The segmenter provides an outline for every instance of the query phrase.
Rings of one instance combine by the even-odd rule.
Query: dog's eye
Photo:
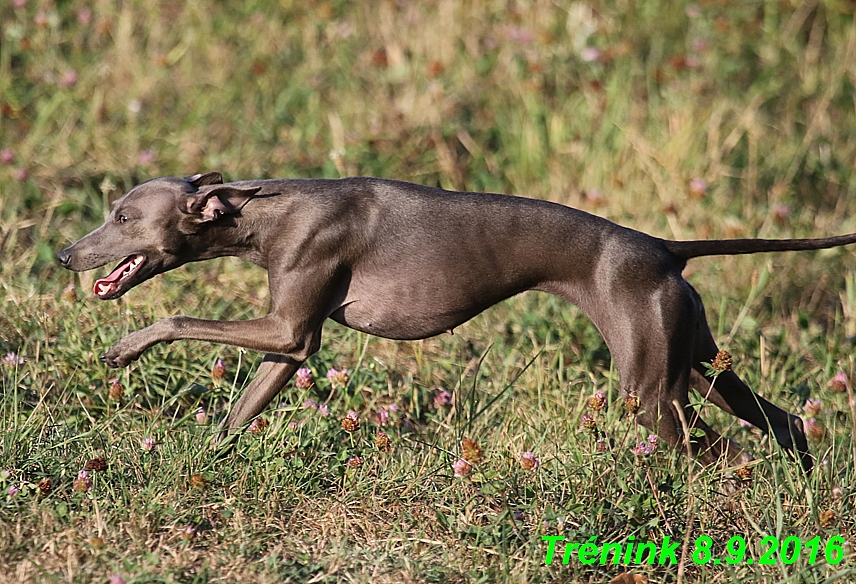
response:
[[[121,224],[123,224],[129,219],[124,215],[118,215],[116,219],[117,222]]]

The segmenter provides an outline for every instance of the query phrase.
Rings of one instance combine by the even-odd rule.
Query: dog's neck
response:
[[[277,193],[261,195],[247,203],[240,213],[225,216],[210,224],[203,227],[205,235],[197,238],[201,249],[195,249],[194,253],[199,260],[228,256],[238,257],[266,269],[268,268],[268,259],[271,252],[271,241],[275,241],[275,233],[288,229],[290,202],[288,197]]]

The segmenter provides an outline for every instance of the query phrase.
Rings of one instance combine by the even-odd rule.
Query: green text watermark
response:
[[[845,539],[841,536],[834,536],[824,541],[818,536],[806,541],[794,536],[781,539],[771,536],[761,538],[751,550],[745,538],[738,535],[733,536],[722,546],[715,545],[711,537],[702,535],[696,539],[689,553],[692,563],[703,564],[790,565],[804,557],[809,565],[824,561],[833,566],[845,559],[844,549]],[[652,542],[637,542],[632,534],[625,542],[600,544],[595,536],[584,542],[565,542],[565,535],[542,536],[543,541],[548,542],[544,564],[549,565],[560,559],[562,564],[568,564],[574,560],[586,565],[599,564],[673,565],[678,563],[682,541],[665,536],[660,544]],[[558,557],[557,545],[564,543],[564,549]]]

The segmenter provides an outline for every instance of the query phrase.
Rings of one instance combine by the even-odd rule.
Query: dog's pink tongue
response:
[[[124,263],[118,267],[110,274],[106,277],[98,280],[95,282],[93,291],[96,296],[102,296],[118,288],[115,284],[121,277],[126,264]]]

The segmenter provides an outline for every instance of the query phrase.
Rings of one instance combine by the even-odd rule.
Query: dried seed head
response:
[[[594,411],[598,411],[602,409],[606,404],[606,399],[601,391],[597,391],[588,401],[588,407]]]
[[[716,355],[711,365],[718,375],[719,374],[732,369],[732,358],[728,352],[724,350],[720,350]]]
[[[483,451],[479,445],[473,440],[468,438],[464,438],[461,444],[462,457],[468,462],[476,464],[480,462],[483,458]]]
[[[124,389],[119,379],[115,378],[110,382],[109,397],[110,399],[116,401],[120,400],[124,395]]]
[[[387,453],[391,451],[391,446],[392,444],[390,439],[385,432],[378,432],[375,438],[375,444],[378,449],[383,452]]]
[[[102,471],[106,470],[107,466],[106,459],[103,457],[97,457],[88,461],[85,465],[85,469],[89,471]]]
[[[587,414],[583,414],[581,420],[582,425],[585,430],[592,432],[597,432],[597,423],[595,419],[591,415]]]
[[[639,411],[640,403],[639,397],[635,394],[629,394],[624,401],[626,410],[630,413],[634,414]]]
[[[752,469],[747,466],[741,466],[735,470],[735,475],[741,480],[745,482],[751,482],[753,476]]]
[[[360,426],[358,414],[354,411],[350,411],[346,417],[342,419],[341,424],[342,429],[348,432],[353,432],[359,429]]]
[[[52,490],[52,485],[50,477],[44,477],[38,481],[37,486],[41,494],[46,495],[50,494]]]

